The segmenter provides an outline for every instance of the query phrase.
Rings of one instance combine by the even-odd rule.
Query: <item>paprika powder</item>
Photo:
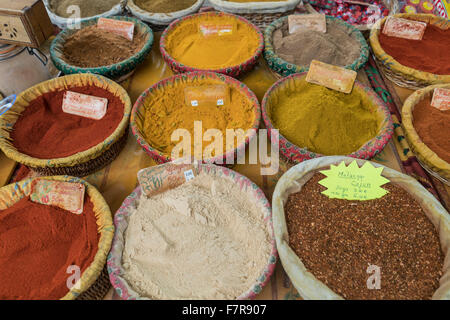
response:
[[[121,99],[105,89],[94,86],[67,87],[67,90],[93,96],[107,98],[108,102],[106,115],[100,120],[95,120],[62,112],[62,103],[65,90],[49,92],[44,94],[30,102],[29,106],[24,110],[14,125],[11,134],[12,142],[15,148],[20,152],[39,159],[51,159],[67,157],[89,149],[104,141],[116,130],[124,115],[124,104]]]

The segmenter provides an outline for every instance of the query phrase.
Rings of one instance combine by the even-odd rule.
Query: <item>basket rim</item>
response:
[[[346,156],[361,159],[367,159],[372,158],[382,150],[390,141],[394,134],[394,127],[390,112],[387,106],[375,92],[368,86],[356,80],[354,86],[360,89],[362,94],[366,94],[372,101],[374,106],[381,112],[384,114],[384,119],[380,119],[380,128],[376,136],[364,144],[357,150]],[[302,80],[306,78],[307,72],[296,73],[279,80],[269,88],[265,95],[261,106],[264,122],[270,133],[271,140],[272,138],[272,131],[277,130],[274,126],[268,112],[268,106],[270,97],[272,93],[285,83],[291,80]],[[328,156],[322,154],[310,151],[307,147],[302,147],[298,146],[279,133],[279,141],[284,144],[292,147],[296,154],[301,154],[311,159]],[[380,145],[378,142],[381,136],[385,141]],[[292,161],[293,161],[290,156],[285,155]]]
[[[206,71],[196,71],[182,74],[177,74],[165,79],[159,81],[144,91],[139,97],[133,107],[131,112],[130,125],[132,132],[138,143],[144,150],[147,154],[161,162],[169,162],[174,160],[170,156],[151,146],[144,137],[136,122],[136,118],[138,117],[138,113],[145,105],[146,100],[149,98],[153,91],[163,88],[174,83],[178,80],[191,80],[197,78],[204,78],[217,79],[233,87],[245,95],[252,104],[255,118],[251,127],[246,130],[251,130],[250,136],[247,134],[244,142],[235,148],[211,159],[203,159],[203,162],[213,163],[214,162],[226,161],[227,157],[237,154],[241,150],[245,149],[251,140],[256,138],[258,129],[261,122],[261,108],[258,100],[255,94],[250,90],[248,86],[238,80],[223,74]]]
[[[242,187],[245,183],[246,188],[255,196],[256,201],[260,203],[261,207],[264,211],[263,219],[268,229],[268,233],[270,237],[271,251],[267,263],[251,288],[244,292],[237,298],[238,300],[253,299],[261,292],[263,287],[266,286],[274,272],[277,263],[278,253],[276,244],[272,210],[271,205],[264,193],[255,183],[245,176],[231,169],[213,164],[198,164],[198,169],[210,175],[218,176],[222,176],[222,178],[232,180]],[[113,255],[118,242],[119,228],[117,228],[112,243],[110,252],[107,259],[107,264],[111,282],[115,290],[121,298],[126,300],[135,299],[133,296],[139,296],[129,285],[126,280],[121,277],[120,270],[122,256]],[[142,193],[141,186],[138,186],[124,201],[114,216],[114,227],[122,224],[128,214],[128,208],[137,202]],[[137,298],[140,299],[149,299],[147,298]]]
[[[405,66],[400,63],[384,51],[379,41],[379,36],[381,31],[381,27],[389,17],[393,17],[419,21],[425,21],[420,19],[421,18],[426,19],[428,25],[432,21],[440,21],[450,23],[450,20],[442,17],[436,16],[432,14],[425,14],[400,13],[386,17],[376,22],[371,31],[369,39],[373,52],[378,61],[386,68],[389,69],[405,78],[407,78],[427,83],[428,85],[441,83],[450,82],[450,75],[439,75]]]
[[[262,55],[264,48],[264,37],[262,31],[256,26],[244,17],[229,13],[214,11],[208,11],[206,12],[202,12],[179,18],[171,23],[163,32],[160,39],[160,50],[163,58],[167,63],[169,65],[182,72],[201,71],[206,71],[225,74],[226,75],[234,74],[240,72],[238,71],[246,68],[244,67],[254,63]],[[188,20],[200,18],[204,16],[212,16],[227,17],[238,20],[253,29],[258,36],[259,40],[259,44],[252,57],[242,63],[224,68],[216,69],[202,69],[185,65],[173,58],[166,48],[168,36],[172,31],[183,23]]]
[[[239,14],[247,13],[249,14],[256,13],[254,14],[265,13],[281,13],[286,12],[293,9],[300,4],[302,0],[295,0],[273,1],[268,1],[263,2],[255,0],[250,2],[234,2],[219,0],[210,0],[211,5],[217,10],[227,12]]]
[[[123,16],[112,16],[107,18],[117,20],[134,22],[140,29],[144,31],[143,34],[148,34],[149,38],[141,49],[141,50],[124,60],[117,63],[105,66],[86,68],[79,67],[72,65],[58,56],[56,52],[66,41],[66,38],[70,36],[84,28],[95,24],[101,17],[87,19],[81,23],[81,29],[71,29],[67,28],[60,32],[51,43],[50,50],[51,58],[56,68],[62,71],[67,68],[73,69],[78,73],[85,73],[106,74],[115,69],[121,70],[132,64],[132,62],[141,58],[149,53],[152,47],[154,40],[154,34],[150,27],[136,18]]]
[[[99,80],[114,88],[124,99],[123,103],[124,107],[122,120],[112,134],[102,142],[86,150],[67,157],[48,159],[39,159],[20,152],[16,148],[4,147],[6,137],[0,136],[0,148],[5,154],[9,158],[15,161],[31,167],[40,167],[44,168],[51,167],[72,167],[75,163],[79,164],[95,158],[105,150],[104,146],[106,141],[108,148],[121,137],[128,126],[129,122],[129,117],[131,110],[131,101],[128,94],[124,88],[110,79],[100,75],[89,74],[74,74],[48,80],[32,87],[24,91],[18,96],[18,100],[24,95],[36,89],[44,84],[63,81],[72,82],[77,79],[83,78],[85,81],[94,80]],[[0,127],[11,127],[16,123],[8,123],[5,116],[0,119]],[[5,115],[14,112],[14,106],[5,113]],[[104,90],[111,91],[106,89]]]
[[[279,56],[276,53],[272,43],[272,35],[288,18],[288,16],[284,16],[274,21],[265,29],[264,34],[265,47],[264,52],[264,56],[270,67],[272,70],[274,64],[279,65],[285,65],[282,69],[290,74],[295,73],[301,73],[309,70],[309,66],[302,66],[291,63],[283,59]],[[344,68],[356,71],[365,65],[368,60],[369,54],[369,47],[365,39],[360,30],[344,21],[334,17],[326,15],[327,21],[332,21],[345,28],[349,31],[347,35],[360,43],[361,49],[359,57],[351,64],[344,67]]]

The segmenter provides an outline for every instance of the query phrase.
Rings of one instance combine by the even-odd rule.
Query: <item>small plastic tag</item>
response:
[[[86,95],[70,91],[66,91],[64,95],[62,107],[63,112],[70,114],[77,115],[83,117],[90,118],[96,120],[100,120],[105,116],[107,109],[108,100],[104,98]]]
[[[8,111],[14,104],[16,100],[16,95],[12,95],[0,101],[0,116]]]
[[[133,22],[120,20],[103,18],[99,18],[97,23],[97,27],[104,30],[109,31],[116,34],[126,38],[127,39],[131,41],[133,40],[135,24]]]
[[[226,85],[219,84],[217,85],[205,85],[193,87],[186,87],[184,91],[185,93],[185,102],[187,106],[197,107],[202,106],[214,107],[217,106],[223,106],[229,103],[230,99],[230,88]]]
[[[55,206],[76,214],[82,214],[83,212],[85,190],[85,186],[80,183],[75,183],[58,181],[54,181],[41,179],[38,179],[33,182],[32,192],[30,196],[31,201],[42,204],[47,205]]]
[[[357,76],[357,72],[333,65],[327,64],[316,60],[312,60],[309,71],[306,78],[306,81],[311,83],[320,85],[335,90],[345,93],[351,93]]]
[[[421,40],[425,31],[427,24],[424,22],[416,21],[400,18],[392,17],[388,17],[384,25],[383,32],[385,34],[388,36],[408,39],[415,40]]]
[[[435,88],[434,91],[431,106],[436,108],[442,111],[445,111],[450,110],[450,89],[442,88]]]
[[[218,24],[214,23],[203,23],[199,24],[199,30],[202,35],[206,37],[213,36],[223,36],[232,35],[235,31],[237,27],[237,26],[236,22],[231,22],[229,23]]]
[[[291,34],[295,33],[303,29],[313,30],[325,33],[327,32],[326,22],[326,18],[324,14],[301,14],[297,15],[288,15],[289,33]]]

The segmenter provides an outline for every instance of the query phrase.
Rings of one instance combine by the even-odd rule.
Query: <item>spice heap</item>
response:
[[[256,52],[260,43],[260,39],[257,31],[247,24],[235,18],[226,16],[208,15],[203,15],[198,18],[188,19],[182,22],[168,34],[166,41],[166,50],[173,58],[184,65],[196,68],[209,70],[216,69],[220,69],[239,65],[249,60]],[[223,27],[228,30],[231,28],[231,34],[210,34],[205,36],[200,30],[200,25],[207,26],[210,30]]]
[[[367,142],[376,136],[380,125],[380,121],[375,112],[376,108],[363,91],[355,87],[349,95],[317,85],[308,83],[303,79],[295,81],[292,86],[288,86],[278,91],[277,97],[272,97],[269,103],[268,112],[273,124],[287,140],[300,147],[305,147],[310,151],[325,155],[348,155],[358,150]]]
[[[413,124],[416,131],[423,142],[442,159],[450,164],[450,110],[443,111],[431,106],[431,96],[426,97],[415,106],[413,112]]]
[[[327,19],[327,33],[313,30],[302,29],[292,34],[289,33],[289,29],[288,20],[286,19],[281,28],[274,31],[272,41],[274,48],[276,54],[284,60],[290,63],[300,66],[309,66],[312,60],[318,60],[322,62],[344,67],[353,63],[360,56],[361,46],[359,42],[350,35],[346,29],[334,21]]]
[[[137,208],[132,208],[125,236],[125,245],[123,255],[124,277],[139,295],[155,299],[235,299],[249,289],[261,275],[269,259],[271,248],[269,233],[260,206],[254,202],[231,181],[202,173],[194,179],[176,188],[152,197],[141,196]]]
[[[120,0],[103,0],[99,1],[85,0],[49,0],[49,5],[50,9],[60,17],[69,18],[73,16],[74,12],[71,6],[78,6],[80,9],[80,13],[82,18],[87,17],[92,17],[106,12],[110,10],[115,6],[120,3]]]
[[[67,271],[69,266],[79,266],[81,274],[92,264],[98,249],[99,236],[93,205],[89,198],[85,199],[83,213],[79,215],[51,206],[44,205],[32,202],[28,196],[21,200],[6,210],[0,210],[0,264],[1,274],[0,299],[41,300],[60,299],[68,293],[67,280],[70,275]]]
[[[135,4],[142,9],[149,12],[156,13],[168,13],[180,11],[189,8],[195,4],[198,0],[173,0],[169,1],[165,0],[135,0]]]
[[[114,33],[101,29],[96,26],[89,26],[78,31],[66,39],[62,49],[64,60],[71,65],[83,68],[92,68],[112,65],[128,59],[140,51],[144,45],[146,40],[146,35],[138,34],[136,30],[132,41]]]
[[[290,245],[309,271],[332,290],[346,299],[430,299],[439,286],[439,281],[442,274],[444,257],[440,247],[440,241],[434,226],[426,216],[418,202],[410,196],[408,192],[393,183],[383,187],[390,192],[381,199],[360,202],[335,199],[331,199],[320,193],[326,189],[317,183],[326,177],[320,173],[316,173],[302,188],[300,192],[290,195],[285,206]],[[367,271],[369,265],[378,266],[381,270],[381,290],[368,290],[367,282],[370,275]]]
[[[443,52],[450,52],[450,29],[444,30],[432,25],[428,24],[425,30],[422,40],[413,40],[388,36],[380,31],[379,40],[381,46],[387,54],[391,56],[398,62],[403,65],[414,69],[441,75],[450,75],[450,56]]]
[[[29,103],[16,122],[11,133],[12,143],[16,149],[20,152],[39,159],[52,159],[70,156],[89,149],[102,142],[116,130],[124,115],[124,104],[120,99],[105,89],[93,86],[86,86],[82,87],[71,87],[66,89],[71,91],[93,96],[108,98],[107,114],[100,120],[95,120],[62,112],[62,101],[66,90],[55,91],[46,93]]]

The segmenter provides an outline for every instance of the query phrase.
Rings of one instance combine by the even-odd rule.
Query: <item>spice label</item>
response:
[[[450,110],[450,89],[442,88],[435,88],[434,91],[431,106],[436,108],[442,111],[445,111]]]
[[[217,106],[223,106],[229,103],[230,99],[230,91],[227,85],[218,84],[218,85],[201,86],[191,87],[185,87],[185,102],[187,106],[191,106],[195,107],[202,106],[212,107]]]
[[[331,198],[363,201],[377,199],[382,197],[388,193],[388,191],[380,187],[390,181],[383,177],[382,175],[383,167],[376,168],[369,162],[367,162],[360,168],[355,160],[348,166],[346,166],[345,162],[341,162],[338,166],[331,165],[329,170],[320,171],[321,173],[328,177],[318,183],[327,188],[329,188],[321,193]]]
[[[96,120],[100,120],[105,116],[107,109],[108,100],[105,98],[97,97],[74,92],[70,91],[66,91],[64,95],[62,108],[63,112],[70,114],[77,115],[83,117],[90,118]]]
[[[138,180],[143,192],[149,197],[156,195],[177,187],[195,178],[197,170],[192,164],[185,164],[167,163],[161,165],[143,169],[138,172]]]
[[[127,39],[131,41],[133,40],[134,31],[135,25],[133,22],[117,20],[113,19],[101,18],[99,18],[97,25],[98,28],[111,32],[126,38]]]
[[[384,24],[383,33],[388,36],[408,39],[415,40],[421,40],[425,31],[427,23],[423,22],[410,20],[401,18],[389,17]]]
[[[213,36],[223,36],[232,35],[236,29],[237,27],[237,23],[235,22],[231,22],[229,23],[223,24],[207,23],[203,23],[199,24],[199,31],[202,35],[206,37]]]
[[[55,206],[76,214],[82,214],[83,210],[85,190],[85,186],[80,183],[76,183],[57,181],[38,179],[40,180],[35,180],[30,197],[31,201],[41,204]]]
[[[324,14],[300,14],[298,15],[289,15],[288,17],[289,33],[292,34],[297,32],[300,30],[305,29],[314,30],[320,32],[326,33],[327,31],[326,22],[326,18]]]
[[[332,65],[321,62],[316,60],[312,60],[309,71],[306,78],[306,81],[311,83],[320,85],[335,90],[345,93],[351,93],[357,74],[355,71]]]

